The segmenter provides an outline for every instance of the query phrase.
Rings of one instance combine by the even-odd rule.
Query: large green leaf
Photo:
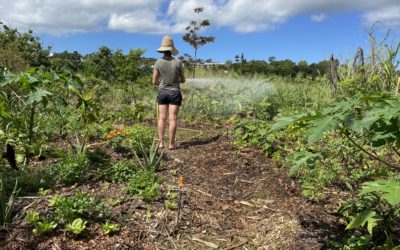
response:
[[[39,88],[32,92],[28,95],[28,104],[39,103],[43,101],[47,96],[51,96],[53,94],[45,90]]]
[[[381,198],[386,200],[390,205],[395,206],[399,204],[400,204],[400,182],[395,179],[396,178],[392,178],[388,180],[381,180],[370,182],[364,183],[362,189],[359,194],[364,195],[372,192],[376,192],[381,194]]]
[[[295,119],[291,117],[280,117],[282,118],[278,118],[275,123],[271,126],[271,131],[278,130],[286,127],[295,121]]]
[[[377,215],[375,211],[371,210],[365,210],[365,211],[358,213],[351,221],[347,226],[346,229],[356,229],[362,227],[367,223],[367,229],[370,234],[372,234],[373,228],[379,223],[377,222],[383,219],[378,215]]]
[[[324,156],[320,153],[313,153],[305,151],[302,152],[298,152],[294,154],[291,156],[287,157],[286,161],[292,164],[292,168],[290,169],[288,174],[291,175],[295,174],[302,166],[306,165],[310,167],[310,166],[314,166],[316,161]]]
[[[308,140],[311,143],[315,142],[322,138],[325,133],[330,131],[334,128],[337,127],[338,123],[335,117],[333,116],[328,116],[323,118],[312,121],[313,127],[309,129],[310,133]]]
[[[7,114],[6,109],[4,103],[0,103],[0,116],[5,118],[9,118],[10,117],[8,113]]]

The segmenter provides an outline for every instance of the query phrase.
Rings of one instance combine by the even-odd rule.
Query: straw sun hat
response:
[[[175,48],[173,40],[170,36],[164,36],[162,40],[161,47],[158,49],[156,50],[159,52],[171,51],[172,55],[176,55],[180,52]]]

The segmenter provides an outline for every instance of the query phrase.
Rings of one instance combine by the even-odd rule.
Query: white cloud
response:
[[[354,11],[362,14],[363,23],[368,26],[378,21],[392,27],[400,27],[400,0],[366,0],[362,1],[350,0],[337,0],[333,1],[321,0],[244,0],[20,0],[16,1],[0,0],[0,19],[18,28],[31,27],[36,31],[57,34],[102,30],[107,29],[154,34],[183,32],[188,23],[197,16],[193,12],[193,8],[204,5],[205,9],[200,18],[209,18],[214,27],[227,27],[237,32],[256,32],[275,28],[292,17],[298,15],[309,15],[312,21],[321,22],[329,15],[340,12]]]
[[[317,22],[321,22],[325,20],[326,19],[326,15],[323,13],[319,13],[321,14],[314,14],[310,16],[312,17],[310,17],[312,21]]]
[[[387,6],[389,7],[384,7],[374,11],[370,11],[370,12],[364,14],[364,21],[367,26],[371,27],[374,23],[379,22],[381,22],[384,26],[393,27],[400,27],[400,6]]]

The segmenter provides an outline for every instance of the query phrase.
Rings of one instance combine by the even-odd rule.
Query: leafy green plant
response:
[[[86,228],[87,221],[80,218],[77,218],[71,223],[66,224],[66,230],[74,234],[74,235],[78,235],[82,233]]]
[[[102,223],[101,227],[104,234],[109,235],[113,233],[117,232],[121,229],[120,228],[118,224],[115,224],[107,222],[103,224]]]
[[[34,225],[32,224],[37,224],[35,223],[39,222],[40,218],[40,214],[38,212],[34,211],[29,211],[26,213],[26,217],[25,217],[28,223]]]
[[[138,171],[130,180],[128,184],[127,191],[128,193],[140,196],[143,200],[148,201],[154,200],[158,198],[159,196],[159,191],[158,191],[160,186],[157,182],[156,180],[156,176],[153,170],[149,170],[143,169],[145,170]]]
[[[356,96],[336,103],[320,112],[313,111],[290,117],[283,117],[278,119],[271,129],[274,130],[286,127],[291,124],[297,124],[297,127],[304,127],[308,136],[308,143],[314,143],[322,139],[329,131],[334,131],[344,137],[351,143],[353,147],[362,152],[368,157],[383,164],[392,169],[397,169],[399,168],[378,155],[377,151],[385,146],[392,151],[394,155],[400,156],[395,145],[400,145],[400,136],[398,120],[400,116],[400,98],[384,94],[378,95],[366,95]]]
[[[124,201],[124,197],[120,196],[122,197],[115,198],[117,199],[109,198],[107,201],[107,203],[112,206],[116,206]]]
[[[55,174],[60,182],[64,184],[73,184],[77,182],[82,180],[87,171],[87,160],[86,155],[82,154],[75,154],[70,151],[61,162],[57,163],[52,167]]]
[[[172,210],[176,209],[177,207],[177,203],[175,201],[165,200],[165,201],[164,203],[166,208]]]
[[[4,178],[2,173],[0,173],[0,225],[4,225],[5,223],[9,222],[11,216],[11,212],[13,208],[16,196],[17,196],[20,190],[19,188],[18,190],[18,183],[16,180],[15,185],[13,190],[10,195],[6,190]]]
[[[135,162],[131,160],[124,160],[113,163],[111,166],[105,165],[98,169],[97,177],[103,179],[117,183],[121,183],[130,179],[136,172],[138,168],[138,164]]]
[[[144,147],[142,143],[140,143],[141,154],[143,157],[142,161],[136,152],[134,152],[136,159],[137,163],[144,169],[157,171],[155,170],[157,170],[164,155],[165,150],[162,150],[159,154],[158,144],[154,137],[154,139],[151,146],[148,151]]]
[[[99,219],[106,218],[110,216],[110,212],[107,210],[102,202],[91,197],[86,193],[79,190],[75,190],[74,195],[69,197],[63,196],[55,196],[51,198],[49,202],[51,206],[55,208],[55,218],[61,222],[71,222],[78,218],[83,218],[88,219],[95,218]]]
[[[70,91],[77,97],[78,101],[76,106],[79,113],[79,119],[83,125],[83,130],[80,134],[82,137],[82,143],[79,139],[80,144],[78,153],[86,153],[87,147],[89,142],[90,130],[90,125],[98,121],[99,119],[98,113],[101,106],[99,101],[99,94],[97,93],[100,87],[99,85],[93,86],[95,87],[85,88],[80,78],[75,77],[75,83],[73,86],[72,84],[68,86]]]
[[[33,229],[33,233],[37,235],[41,235],[49,232],[55,229],[58,225],[55,221],[51,221],[43,220],[45,221],[40,221],[35,224],[35,228]]]
[[[6,119],[1,119],[9,126],[11,126],[22,139],[23,146],[25,150],[25,156],[28,162],[32,154],[40,154],[42,146],[38,137],[42,135],[38,127],[38,117],[39,109],[46,109],[47,106],[53,94],[47,90],[50,84],[59,80],[59,78],[54,74],[48,73],[41,70],[34,69],[18,74],[7,73],[5,80],[0,83],[0,87],[5,88],[16,88],[16,91],[8,91],[13,94],[8,96],[8,109],[13,111],[13,116],[10,116]]]
[[[379,246],[383,246],[389,243],[394,248],[395,244],[400,244],[400,242],[396,236],[396,229],[397,225],[396,221],[400,218],[400,213],[398,206],[400,203],[400,183],[398,179],[394,178],[390,178],[386,180],[380,180],[364,183],[359,194],[359,200],[348,200],[338,211],[343,214],[345,218],[349,220],[346,230],[353,232],[356,230],[362,231],[362,237],[357,237],[351,236],[353,242],[363,242],[367,241],[370,245]]]
[[[154,136],[154,129],[143,125],[138,124],[133,126],[126,128],[126,143],[128,147],[129,148],[134,152],[138,154],[140,154],[142,149],[141,147],[147,148],[151,146]]]

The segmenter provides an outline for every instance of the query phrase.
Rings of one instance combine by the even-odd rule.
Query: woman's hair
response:
[[[165,54],[163,55],[172,56],[172,52],[170,51],[164,51],[163,53]]]

